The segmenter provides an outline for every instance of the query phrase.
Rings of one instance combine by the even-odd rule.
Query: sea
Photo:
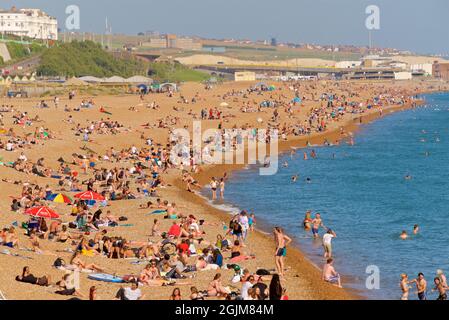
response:
[[[225,200],[210,203],[229,212],[236,212],[242,209],[255,213],[258,228],[269,233],[273,226],[281,226],[310,261],[320,269],[324,263],[321,239],[314,240],[309,232],[304,231],[302,223],[306,210],[321,214],[325,226],[335,231],[337,236],[333,241],[335,268],[342,275],[344,287],[349,288],[367,299],[399,299],[401,295],[399,284],[401,273],[407,273],[410,279],[416,278],[419,272],[423,272],[428,282],[428,299],[437,299],[437,293],[432,291],[434,278],[438,269],[449,272],[449,93],[436,93],[421,96],[427,101],[423,106],[391,114],[368,124],[363,124],[354,136],[354,144],[342,143],[338,146],[313,146],[303,149],[296,149],[293,156],[288,152],[280,156],[278,173],[271,176],[261,176],[257,167],[251,166],[233,173],[226,185]],[[403,241],[399,236],[404,229],[410,237]],[[416,299],[415,288],[410,291],[410,299]],[[415,224],[419,225],[419,232],[415,235],[412,231]],[[313,148],[318,156],[314,159],[309,156]],[[296,182],[290,181],[293,175],[300,176]],[[304,150],[309,154],[308,160],[303,159]],[[205,196],[210,197],[210,190],[203,190]],[[288,167],[281,167],[284,162],[288,163]]]

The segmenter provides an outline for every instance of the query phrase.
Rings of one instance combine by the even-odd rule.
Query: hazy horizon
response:
[[[20,8],[39,8],[58,19],[59,29],[64,30],[66,17],[65,8],[70,5],[79,5],[81,16],[81,28],[74,31],[101,33],[105,32],[105,20],[107,16],[113,33],[137,35],[137,33],[152,30],[161,32],[220,39],[226,38],[260,40],[268,40],[274,36],[279,42],[310,43],[326,45],[345,45],[368,46],[368,32],[365,26],[366,15],[365,8],[369,5],[377,5],[380,9],[380,30],[372,30],[372,43],[374,47],[395,48],[425,54],[442,54],[449,55],[449,20],[445,18],[449,10],[449,1],[445,0],[416,1],[410,0],[280,0],[276,2],[265,0],[228,0],[224,2],[216,0],[173,0],[169,2],[150,0],[109,1],[105,0],[90,1],[86,0],[2,0],[1,8],[8,9],[13,6]]]

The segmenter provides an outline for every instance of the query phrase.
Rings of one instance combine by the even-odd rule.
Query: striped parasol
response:
[[[66,195],[61,193],[57,193],[49,195],[46,199],[53,202],[59,203],[63,203],[70,204],[72,203],[72,199]]]

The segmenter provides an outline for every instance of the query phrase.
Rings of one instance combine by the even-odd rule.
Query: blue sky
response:
[[[141,31],[153,30],[188,35],[195,35],[212,38],[234,38],[269,39],[274,36],[280,41],[303,43],[368,45],[368,31],[365,27],[365,8],[369,5],[377,5],[380,9],[380,29],[372,32],[373,45],[377,46],[407,49],[422,53],[449,53],[449,0],[443,0],[158,0],[12,0],[1,0],[0,7],[7,9],[14,5],[20,8],[25,7],[37,7],[57,17],[61,28],[64,28],[66,18],[65,9],[68,5],[78,5],[81,12],[81,31],[90,32],[103,32],[105,28],[105,20],[107,16],[115,33],[136,34]]]

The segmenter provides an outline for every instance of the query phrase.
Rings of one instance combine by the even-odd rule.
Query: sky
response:
[[[66,7],[70,5],[77,5],[80,10],[80,32],[89,32],[104,33],[106,16],[114,33],[135,34],[149,30],[190,36],[194,35],[207,38],[227,38],[261,40],[267,40],[274,37],[280,42],[327,44],[344,44],[362,46],[369,45],[369,32],[364,23],[368,16],[365,12],[366,6],[373,5],[379,6],[380,29],[371,32],[373,46],[395,48],[414,51],[418,53],[449,54],[449,0],[443,0],[158,0],[1,0],[0,7],[7,10],[14,5],[19,8],[40,8],[57,18],[61,29],[65,29]]]

